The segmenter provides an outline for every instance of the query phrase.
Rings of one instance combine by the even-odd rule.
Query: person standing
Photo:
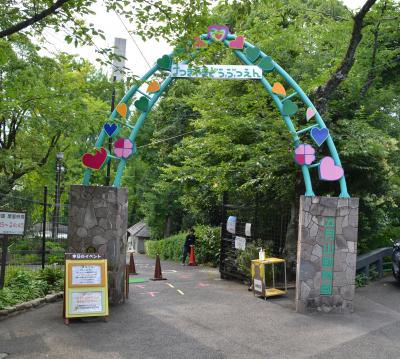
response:
[[[190,247],[194,246],[196,241],[196,238],[195,233],[193,228],[190,228],[189,233],[186,237],[185,242],[183,246],[183,250],[182,265],[185,265],[186,259],[188,255],[190,252]]]

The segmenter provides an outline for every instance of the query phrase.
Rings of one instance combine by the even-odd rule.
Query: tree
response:
[[[28,0],[2,0],[0,4],[0,38],[9,39],[13,35],[21,32],[30,37],[40,37],[44,28],[51,28],[58,32],[63,31],[65,35],[65,40],[69,43],[73,42],[75,46],[82,45],[94,45],[93,39],[97,37],[105,38],[103,31],[85,20],[85,16],[94,14],[93,6],[97,3],[97,0],[38,0],[33,2]],[[198,28],[204,25],[202,21],[206,16],[208,11],[207,2],[199,0],[177,0],[170,3],[157,0],[105,0],[103,4],[109,12],[114,12],[119,16],[125,18],[135,26],[135,34],[140,36],[144,39],[155,38],[163,38],[172,41],[180,40],[182,44],[186,45],[187,40],[191,39]],[[109,62],[114,56],[112,48],[97,48],[97,52],[101,55],[106,55],[110,60],[97,59],[101,62]]]
[[[0,79],[1,90],[0,95],[0,178],[1,192],[7,192],[26,175],[39,170],[44,171],[49,160],[55,158],[55,151],[83,150],[86,144],[94,140],[93,134],[107,115],[108,106],[104,99],[104,90],[111,93],[111,85],[103,75],[99,77],[93,67],[86,62],[73,60],[70,56],[62,55],[56,60],[38,56],[35,47],[27,40],[21,37],[21,41],[12,43],[1,40]],[[79,162],[79,152],[73,156]],[[71,171],[77,170],[71,167]]]
[[[221,4],[215,8],[210,16],[210,23],[229,23],[237,34],[243,34],[279,62],[299,83],[306,92],[323,94],[329,86],[331,92],[323,99],[324,115],[341,155],[351,195],[361,197],[360,242],[363,248],[371,248],[377,235],[389,225],[398,226],[396,209],[399,205],[399,147],[398,143],[399,117],[398,99],[399,82],[396,74],[399,70],[398,30],[395,25],[399,14],[398,3],[390,1],[369,2],[354,16],[339,2],[306,3],[296,0],[285,1],[255,2],[249,5],[243,3],[238,11],[237,7]],[[216,219],[219,200],[224,191],[230,191],[251,201],[257,193],[268,203],[282,202],[293,208],[298,208],[298,198],[304,191],[299,170],[292,161],[292,148],[285,128],[278,113],[259,85],[255,83],[216,82],[194,80],[185,89],[185,95],[178,96],[171,90],[164,100],[186,105],[198,114],[187,130],[200,130],[186,136],[165,155],[162,145],[151,158],[162,158],[162,163],[147,161],[149,174],[155,173],[151,186],[144,189],[144,213],[149,217],[167,213],[165,200],[157,202],[163,209],[147,204],[156,203],[161,193],[174,193],[175,214],[209,223]],[[203,62],[210,63],[221,61],[232,64],[236,59],[215,44],[204,55]],[[325,184],[315,180],[317,193],[337,195],[337,184]],[[168,119],[172,115],[161,105],[157,110],[159,118]],[[306,126],[306,120],[299,116],[296,120],[296,127]],[[295,229],[287,239],[295,243],[297,238]],[[271,73],[269,81],[279,80]],[[305,133],[301,140],[310,141]],[[337,81],[338,73],[346,74]],[[297,211],[292,212],[293,219],[297,218]],[[292,220],[292,227],[296,229],[296,222]],[[149,128],[155,128],[152,121]]]

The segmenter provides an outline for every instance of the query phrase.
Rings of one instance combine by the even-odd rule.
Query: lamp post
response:
[[[56,154],[56,177],[55,200],[55,205],[53,215],[52,232],[52,236],[53,240],[59,239],[58,238],[58,226],[59,222],[60,204],[61,190],[60,186],[61,180],[61,175],[64,170],[63,163],[64,153],[60,152]]]

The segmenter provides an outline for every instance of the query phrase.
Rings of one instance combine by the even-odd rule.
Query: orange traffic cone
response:
[[[194,246],[191,246],[190,249],[189,266],[197,266],[195,258],[195,253]]]
[[[155,267],[154,278],[151,278],[151,280],[156,281],[161,280],[165,280],[168,278],[163,278],[162,275],[162,273],[160,259],[159,255],[157,253],[156,258],[156,262]]]
[[[133,255],[133,253],[130,253],[129,271],[129,274],[137,275],[136,268],[135,270],[135,265]]]

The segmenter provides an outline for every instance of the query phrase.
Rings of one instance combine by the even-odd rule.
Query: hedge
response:
[[[219,264],[220,243],[220,227],[196,226],[195,228],[196,242],[195,252],[196,254],[196,262],[200,264],[206,264],[216,266]],[[145,242],[146,254],[151,257],[155,257],[158,253],[161,259],[166,260],[170,260],[178,262],[182,260],[182,248],[186,238],[187,232],[182,232],[167,238],[159,240],[149,240]]]

